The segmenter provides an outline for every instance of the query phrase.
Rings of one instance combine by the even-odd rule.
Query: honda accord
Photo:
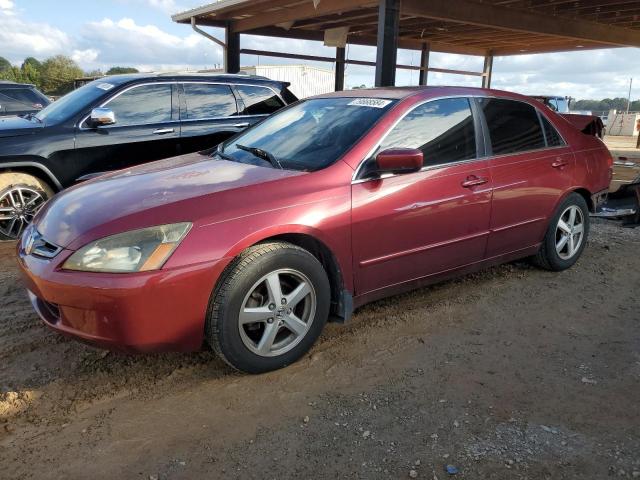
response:
[[[193,351],[210,346],[235,369],[255,373],[281,368],[302,357],[316,341],[327,321],[347,322],[355,308],[367,302],[492,265],[529,257],[541,268],[557,271],[572,267],[585,248],[589,232],[589,212],[604,199],[611,177],[612,158],[600,139],[583,134],[540,102],[511,93],[471,88],[429,87],[359,90],[329,94],[295,103],[221,144],[214,152],[189,154],[114,172],[68,189],[45,204],[18,244],[19,261],[33,306],[48,326],[60,332],[106,348],[138,352]]]

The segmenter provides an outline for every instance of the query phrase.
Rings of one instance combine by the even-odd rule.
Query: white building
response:
[[[640,119],[640,113],[632,112],[628,113],[611,110],[608,116],[606,129],[607,135],[622,136],[637,136],[639,133],[638,122]]]
[[[273,80],[288,82],[291,84],[289,88],[298,98],[303,98],[330,92],[334,92],[334,73],[332,70],[306,65],[260,65],[256,66],[241,67],[241,73],[263,76]]]

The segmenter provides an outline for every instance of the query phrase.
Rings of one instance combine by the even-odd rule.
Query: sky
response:
[[[26,56],[42,59],[57,54],[69,55],[86,71],[98,69],[105,71],[112,66],[133,66],[142,71],[216,68],[222,64],[222,52],[220,47],[196,33],[188,26],[171,22],[172,14],[202,5],[207,0],[103,0],[99,1],[73,0],[0,0],[0,54],[18,66]],[[632,99],[640,99],[640,49],[617,49],[534,55],[498,57],[494,60],[493,87],[528,94],[568,95],[577,99],[597,99],[628,96],[630,78],[635,78]],[[334,57],[335,49],[323,46],[320,42],[290,40],[243,35],[241,47],[248,48]],[[482,71],[483,58],[432,52],[429,65],[438,68]],[[375,68],[346,65],[346,84],[348,88],[361,85],[373,86]],[[433,85],[453,85],[480,86],[480,77],[443,74],[430,72],[429,83]],[[283,59],[242,55],[242,66],[301,63]],[[348,46],[347,58],[375,61],[374,47]],[[418,81],[418,71],[398,70],[396,81],[397,85],[415,85]],[[417,65],[420,59],[420,52],[399,50],[397,63]],[[210,32],[223,39],[223,30],[211,28]],[[333,69],[333,63],[317,63],[320,67]]]

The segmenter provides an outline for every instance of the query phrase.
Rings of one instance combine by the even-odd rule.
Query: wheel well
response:
[[[574,191],[582,196],[585,200],[589,209],[589,211],[593,212],[594,210],[594,206],[591,194],[589,191],[583,188],[581,188],[574,190]]]
[[[44,171],[37,167],[29,165],[21,166],[15,166],[4,168],[1,167],[0,174],[5,173],[22,173],[30,175],[40,180],[45,183],[50,187],[53,192],[57,192],[61,190]]]
[[[262,240],[260,243],[263,243],[276,240],[285,241],[298,246],[306,250],[317,258],[327,273],[331,288],[331,314],[345,320],[344,313],[346,309],[350,308],[350,305],[345,305],[344,290],[344,283],[341,271],[337,260],[334,254],[325,244],[314,237],[306,234],[291,233],[279,235]],[[346,314],[350,315],[351,311]]]

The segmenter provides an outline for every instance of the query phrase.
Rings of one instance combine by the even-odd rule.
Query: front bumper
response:
[[[158,271],[129,274],[110,274],[62,271],[58,268],[72,252],[63,250],[54,260],[46,260],[26,254],[18,250],[18,260],[23,279],[33,306],[46,325],[59,332],[103,348],[131,352],[198,351],[203,346],[205,318],[210,296],[216,281],[226,264],[224,260]]]

